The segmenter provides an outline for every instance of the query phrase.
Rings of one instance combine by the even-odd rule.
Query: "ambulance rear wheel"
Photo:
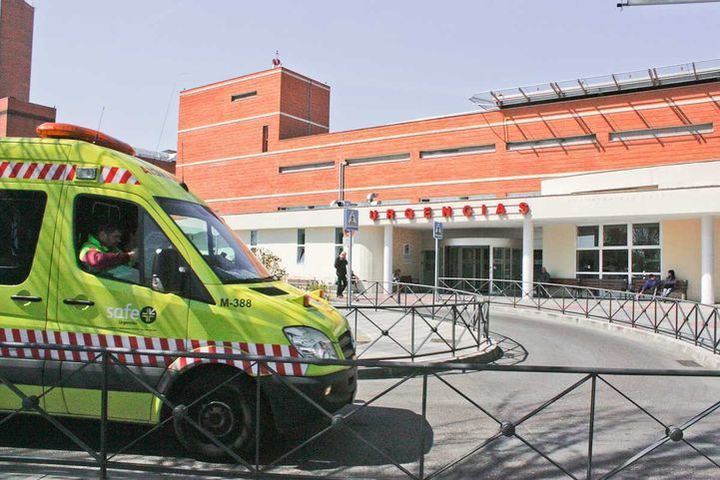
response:
[[[233,374],[229,373],[219,378],[215,375],[197,378],[184,388],[176,400],[178,407],[174,413],[174,427],[177,438],[187,450],[207,459],[214,460],[232,460],[226,449],[216,444],[212,438],[245,459],[254,450],[256,434],[255,429],[256,418],[255,397],[255,387],[247,378],[237,378],[227,381]]]

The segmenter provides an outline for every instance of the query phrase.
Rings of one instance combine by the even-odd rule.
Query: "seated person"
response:
[[[653,295],[658,287],[659,288],[661,284],[660,280],[653,274],[650,274],[643,284],[639,291],[637,292],[638,296],[642,295],[646,292],[651,292]]]
[[[545,283],[550,283],[551,281],[551,277],[549,273],[546,268],[546,267],[542,266],[541,271],[536,280],[536,282]]]
[[[670,269],[666,278],[662,283],[662,291],[661,296],[666,297],[676,288],[677,281],[674,270]]]
[[[102,273],[117,279],[136,282],[139,278],[139,271],[131,267],[136,257],[136,251],[123,252],[119,247],[122,239],[122,230],[115,224],[103,224],[97,230],[96,235],[90,234],[80,250],[79,259],[83,266],[88,272],[97,274]]]

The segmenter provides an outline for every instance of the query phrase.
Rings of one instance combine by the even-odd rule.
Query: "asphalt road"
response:
[[[457,372],[428,377],[426,415],[422,416],[422,378],[409,379],[391,378],[361,381],[357,404],[347,408],[359,410],[346,421],[289,456],[281,457],[323,426],[299,430],[275,442],[262,452],[261,464],[278,463],[273,472],[303,475],[372,478],[405,478],[402,469],[417,475],[422,457],[426,476],[469,453],[468,457],[438,478],[538,479],[571,478],[559,468],[578,478],[586,478],[591,384],[589,380],[524,422],[520,420],[546,401],[582,379],[583,375],[558,373]],[[665,425],[678,425],[720,400],[720,379],[677,377],[607,376],[597,380],[593,446],[594,460],[593,478],[598,478],[660,437]],[[675,369],[702,369],[669,345],[654,342],[648,345],[635,337],[520,314],[511,316],[492,315],[492,331],[507,354],[496,363],[504,364]],[[685,431],[685,441],[667,443],[613,478],[720,478],[720,470],[697,450],[720,464],[720,417],[715,412]],[[22,418],[0,426],[0,454],[45,455],[68,458],[83,456],[58,432],[53,430],[41,419]],[[190,468],[198,476],[206,469],[221,467],[188,460],[168,430],[161,430],[144,439],[121,456],[121,460]],[[0,478],[94,478],[93,472],[61,468],[0,464]],[[117,450],[147,432],[146,428],[114,424],[111,431],[111,451]],[[66,423],[85,440],[92,443],[99,437],[96,423],[72,421]],[[518,437],[499,437],[481,449],[471,453],[499,431],[498,421],[514,421]],[[145,473],[113,473],[112,478],[155,478]],[[389,389],[386,393],[363,409],[360,404]],[[657,421],[636,407],[631,400],[646,409]]]

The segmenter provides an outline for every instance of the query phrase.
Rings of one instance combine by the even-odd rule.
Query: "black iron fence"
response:
[[[356,358],[395,360],[424,358],[434,356],[455,355],[477,351],[489,346],[489,303],[479,294],[447,288],[437,288],[407,283],[385,283],[376,281],[359,284],[348,302],[335,305],[345,313],[357,344]]]
[[[715,354],[719,354],[720,340],[718,330],[720,319],[720,307],[691,301],[648,295],[639,295],[633,292],[559,284],[535,282],[526,286],[522,281],[443,277],[439,280],[442,286],[481,295],[492,304],[557,312],[621,324],[670,336],[693,344]]]
[[[648,405],[643,390],[659,377],[675,383],[681,378],[701,380],[717,394],[720,372],[704,370],[653,370],[462,364],[425,364],[368,360],[317,360],[218,353],[204,353],[35,344],[7,342],[0,344],[1,349],[33,349],[65,352],[70,359],[73,352],[83,352],[87,361],[72,375],[82,375],[83,369],[100,367],[102,382],[98,408],[99,426],[98,438],[88,438],[87,432],[74,432],[72,423],[43,407],[43,397],[67,385],[67,378],[45,389],[41,395],[32,395],[2,374],[0,382],[17,397],[19,407],[0,420],[0,430],[10,428],[11,421],[23,413],[34,413],[67,438],[81,454],[63,458],[0,450],[0,461],[91,467],[104,479],[111,469],[248,478],[288,477],[293,478],[408,478],[420,480],[448,477],[479,478],[499,460],[497,456],[485,456],[488,449],[501,445],[501,458],[513,457],[518,451],[535,459],[515,469],[512,478],[562,478],[609,479],[630,469],[654,468],[658,460],[649,456],[663,445],[683,445],[682,459],[690,452],[704,464],[701,468],[706,479],[720,476],[720,463],[692,431],[703,421],[714,433],[717,422],[712,416],[720,407],[718,398],[670,423],[653,410],[661,407]],[[285,394],[301,402],[304,410],[315,414],[324,421],[295,442],[279,444],[269,416],[264,414],[269,403],[263,383],[236,369],[193,397],[160,390],[124,360],[138,355],[198,359],[220,369],[226,362],[248,362],[283,387]],[[375,367],[403,370],[399,377],[378,385],[360,401],[337,412],[324,406],[322,401],[310,396],[273,367],[282,363],[350,368]],[[146,427],[133,438],[110,436],[114,419],[109,408],[112,392],[109,379],[119,374],[162,403],[165,412],[157,426]],[[460,372],[501,373],[508,382],[527,381],[527,375],[559,375],[562,387],[530,404],[498,407],[498,402],[491,401],[493,392],[472,392],[458,380],[468,375],[454,375]],[[222,452],[227,465],[188,462],[186,466],[138,457],[136,448],[156,443],[152,436],[168,425],[174,425]],[[251,408],[244,413],[252,418],[249,440],[241,446],[226,439],[215,423],[208,421],[195,407],[229,386],[237,385],[240,380],[247,390],[243,394]],[[652,438],[618,451],[612,449],[616,442],[597,442],[599,412],[609,393],[654,425]],[[370,416],[362,414],[401,388],[406,388],[401,398],[416,398],[417,411],[394,428],[408,427],[407,422],[416,424],[413,435],[404,435],[386,424],[392,420],[386,415],[377,427],[378,435],[371,436],[362,427]],[[561,420],[552,421],[559,433],[568,432],[564,445],[573,450],[571,457],[553,450],[524,426],[561,401],[583,406],[581,415],[570,417],[565,409]],[[451,396],[469,408],[467,418],[463,418],[456,436],[450,438],[435,436],[429,422],[429,407],[437,402],[445,406]],[[333,464],[314,464],[308,461],[316,454],[317,441],[328,437],[341,453]],[[349,459],[370,455],[379,460],[359,470]],[[458,447],[458,438],[480,432],[475,443]],[[582,449],[573,448],[580,438],[569,436],[572,426],[583,431]],[[405,454],[397,455],[389,445],[401,445]],[[616,423],[628,422],[629,415],[624,413]],[[433,449],[443,449],[443,455],[432,457]],[[540,468],[545,472],[539,477],[532,472]],[[511,478],[502,472],[498,478]]]

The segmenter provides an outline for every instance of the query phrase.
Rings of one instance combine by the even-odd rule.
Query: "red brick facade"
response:
[[[361,202],[372,191],[382,200],[402,200],[412,203],[428,198],[486,195],[498,197],[539,191],[541,180],[565,174],[720,159],[720,86],[717,82],[636,92],[422,120],[328,134],[329,87],[285,69],[271,70],[182,92],[180,102],[178,172],[195,192],[223,214],[275,211],[283,207],[326,205],[338,198],[339,184],[344,176],[345,199]],[[610,132],[713,123],[712,133],[628,141],[611,141]],[[595,134],[595,143],[520,150],[508,149],[508,143]],[[421,151],[458,148],[494,144],[495,152],[421,158]],[[390,162],[346,165],[342,176],[340,165],[350,159],[409,153],[409,158]],[[333,162],[331,168],[280,174],[280,167]],[[262,151],[262,125],[268,125],[267,153]],[[233,102],[231,96],[256,91],[256,95]]]
[[[56,117],[55,108],[29,103],[32,50],[34,9],[23,0],[0,0],[0,137],[32,137],[36,135],[35,129],[41,123],[54,121]]]
[[[24,101],[29,101],[32,50],[33,34],[33,23],[34,9],[23,0],[0,0],[0,98],[11,97]]]

